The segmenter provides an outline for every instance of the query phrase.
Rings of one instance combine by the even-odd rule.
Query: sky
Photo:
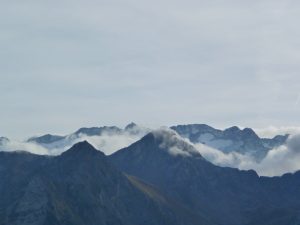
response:
[[[111,125],[123,126],[132,121],[149,127],[168,126],[177,124],[204,123],[217,127],[228,127],[234,125],[264,129],[300,127],[300,33],[298,22],[300,18],[300,2],[295,0],[254,0],[250,1],[232,0],[187,0],[183,1],[175,0],[123,0],[95,1],[71,0],[17,1],[1,0],[0,17],[0,135],[15,138],[22,138],[46,133],[65,134],[72,132],[80,127]]]

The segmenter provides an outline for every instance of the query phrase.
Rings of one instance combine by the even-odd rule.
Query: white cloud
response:
[[[255,168],[259,174],[270,176],[281,175],[285,173],[292,172],[296,172],[294,171],[300,170],[300,134],[295,134],[297,135],[292,135],[287,141],[286,145],[281,146],[268,152],[267,156],[257,165],[254,166],[254,170]]]
[[[211,148],[201,144],[196,144],[195,146],[202,155],[208,160],[216,165],[225,166],[242,169],[243,170],[254,169],[260,176],[280,176],[286,173],[296,172],[294,171],[300,170],[300,134],[296,134],[289,137],[286,144],[274,149],[270,150],[266,156],[261,162],[257,162],[254,158],[248,155],[244,155],[234,152],[226,154],[216,149]]]
[[[34,143],[30,143],[19,141],[9,141],[2,145],[0,145],[0,151],[25,151],[30,152],[36,154],[42,155],[46,155],[50,154],[49,150],[39,145]]]
[[[294,126],[268,126],[270,127],[262,128],[256,128],[254,129],[257,134],[261,137],[272,138],[277,135],[282,135],[289,134],[293,135],[294,134],[300,133],[300,127]]]
[[[209,161],[216,165],[232,167],[237,168],[244,168],[246,163],[248,164],[250,162],[254,162],[255,160],[254,158],[248,155],[243,155],[239,153],[235,152],[225,153],[217,149],[201,144],[195,144],[196,149],[201,153],[201,155]]]
[[[82,141],[85,140],[89,142],[91,144],[97,149],[102,151],[103,152],[107,155],[109,155],[122,148],[126,147],[139,140],[143,135],[138,135],[140,134],[133,135],[126,133],[122,134],[118,134],[112,135],[104,134],[100,136],[85,136],[81,137],[78,141]]]
[[[152,131],[153,133],[158,139],[164,141],[159,145],[163,149],[167,149],[171,154],[176,155],[192,156],[196,151],[209,161],[216,165],[237,168],[244,170],[253,169],[261,176],[279,176],[285,173],[294,172],[300,169],[300,133],[298,134],[291,135],[287,141],[286,144],[274,149],[270,150],[264,159],[258,163],[254,158],[249,155],[244,155],[236,152],[232,152],[227,154],[203,144],[193,144],[188,140],[181,137],[174,131],[167,128],[163,128]],[[108,155],[137,141],[151,130],[144,128],[139,129],[135,128],[132,132],[126,131],[119,133],[104,133],[100,136],[91,136],[81,135],[77,136],[73,134],[68,136],[62,141],[49,145],[42,146],[37,144],[18,141],[10,141],[1,146],[0,147],[0,151],[9,151],[22,150],[38,154],[45,154],[56,155],[68,149],[74,144],[80,141],[86,140],[96,148]]]
[[[103,152],[107,155],[109,155],[116,151],[120,149],[128,146],[133,143],[137,141],[145,135],[150,131],[149,129],[141,126],[135,126],[127,130],[123,130],[120,132],[112,132],[114,131],[106,132],[102,132],[101,135],[89,136],[82,134],[77,135],[73,133],[67,136],[63,139],[59,141],[48,144],[38,144],[33,142],[15,141],[9,141],[2,144],[4,145],[0,145],[0,151],[12,151],[21,150],[30,152],[35,154],[39,154],[58,155],[65,151],[69,149],[75,144],[82,141],[87,141],[91,144],[97,149]]]

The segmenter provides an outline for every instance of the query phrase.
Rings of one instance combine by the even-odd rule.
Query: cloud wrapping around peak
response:
[[[133,127],[132,129],[123,130],[120,132],[102,132],[101,135],[88,136],[83,134],[72,134],[67,136],[62,140],[49,144],[39,144],[32,142],[11,141],[11,140],[3,142],[0,146],[0,151],[13,151],[20,150],[42,155],[57,155],[68,149],[76,143],[86,140],[96,148],[102,151],[108,156],[118,150],[128,146],[139,140],[148,133],[151,132],[157,140],[161,149],[166,150],[173,156],[196,157],[201,155],[206,159],[216,165],[237,168],[244,170],[254,169],[260,176],[279,176],[285,173],[295,172],[300,169],[300,133],[289,136],[286,144],[270,150],[264,158],[259,162],[249,154],[242,154],[235,152],[225,153],[219,150],[200,143],[195,145],[188,140],[182,137],[173,130],[165,127],[155,130],[144,128]]]
[[[162,128],[152,131],[152,133],[157,140],[161,142],[159,146],[161,149],[166,150],[172,155],[175,156],[182,155],[180,156],[185,156],[189,157],[197,155],[199,156],[199,152],[195,149],[192,143],[188,140],[181,137],[178,133],[171,129],[170,128],[162,127]]]

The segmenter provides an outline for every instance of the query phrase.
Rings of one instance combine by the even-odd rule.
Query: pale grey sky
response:
[[[205,123],[218,127],[235,125],[255,127],[280,126],[300,126],[300,106],[299,102],[300,90],[300,32],[298,22],[300,18],[300,2],[295,0],[254,0],[248,1],[234,0],[154,0],[150,1],[138,0],[88,0],[49,0],[39,1],[35,0],[21,1],[1,0],[0,17],[0,136],[17,137],[26,137],[37,134],[50,133],[66,134],[82,126],[116,125],[122,126],[132,121],[149,126],[170,125],[188,123]]]

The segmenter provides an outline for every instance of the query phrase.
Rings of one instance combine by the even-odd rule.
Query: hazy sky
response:
[[[122,126],[132,121],[152,127],[163,125],[190,123],[207,123],[217,127],[224,127],[234,125],[257,127],[276,126],[300,126],[300,2],[295,0],[254,0],[248,1],[234,0],[154,0],[150,1],[138,0],[109,0],[105,1],[61,0],[33,0],[21,1],[1,0],[0,17],[0,136],[23,137],[45,133],[65,134],[83,126],[117,125]]]

